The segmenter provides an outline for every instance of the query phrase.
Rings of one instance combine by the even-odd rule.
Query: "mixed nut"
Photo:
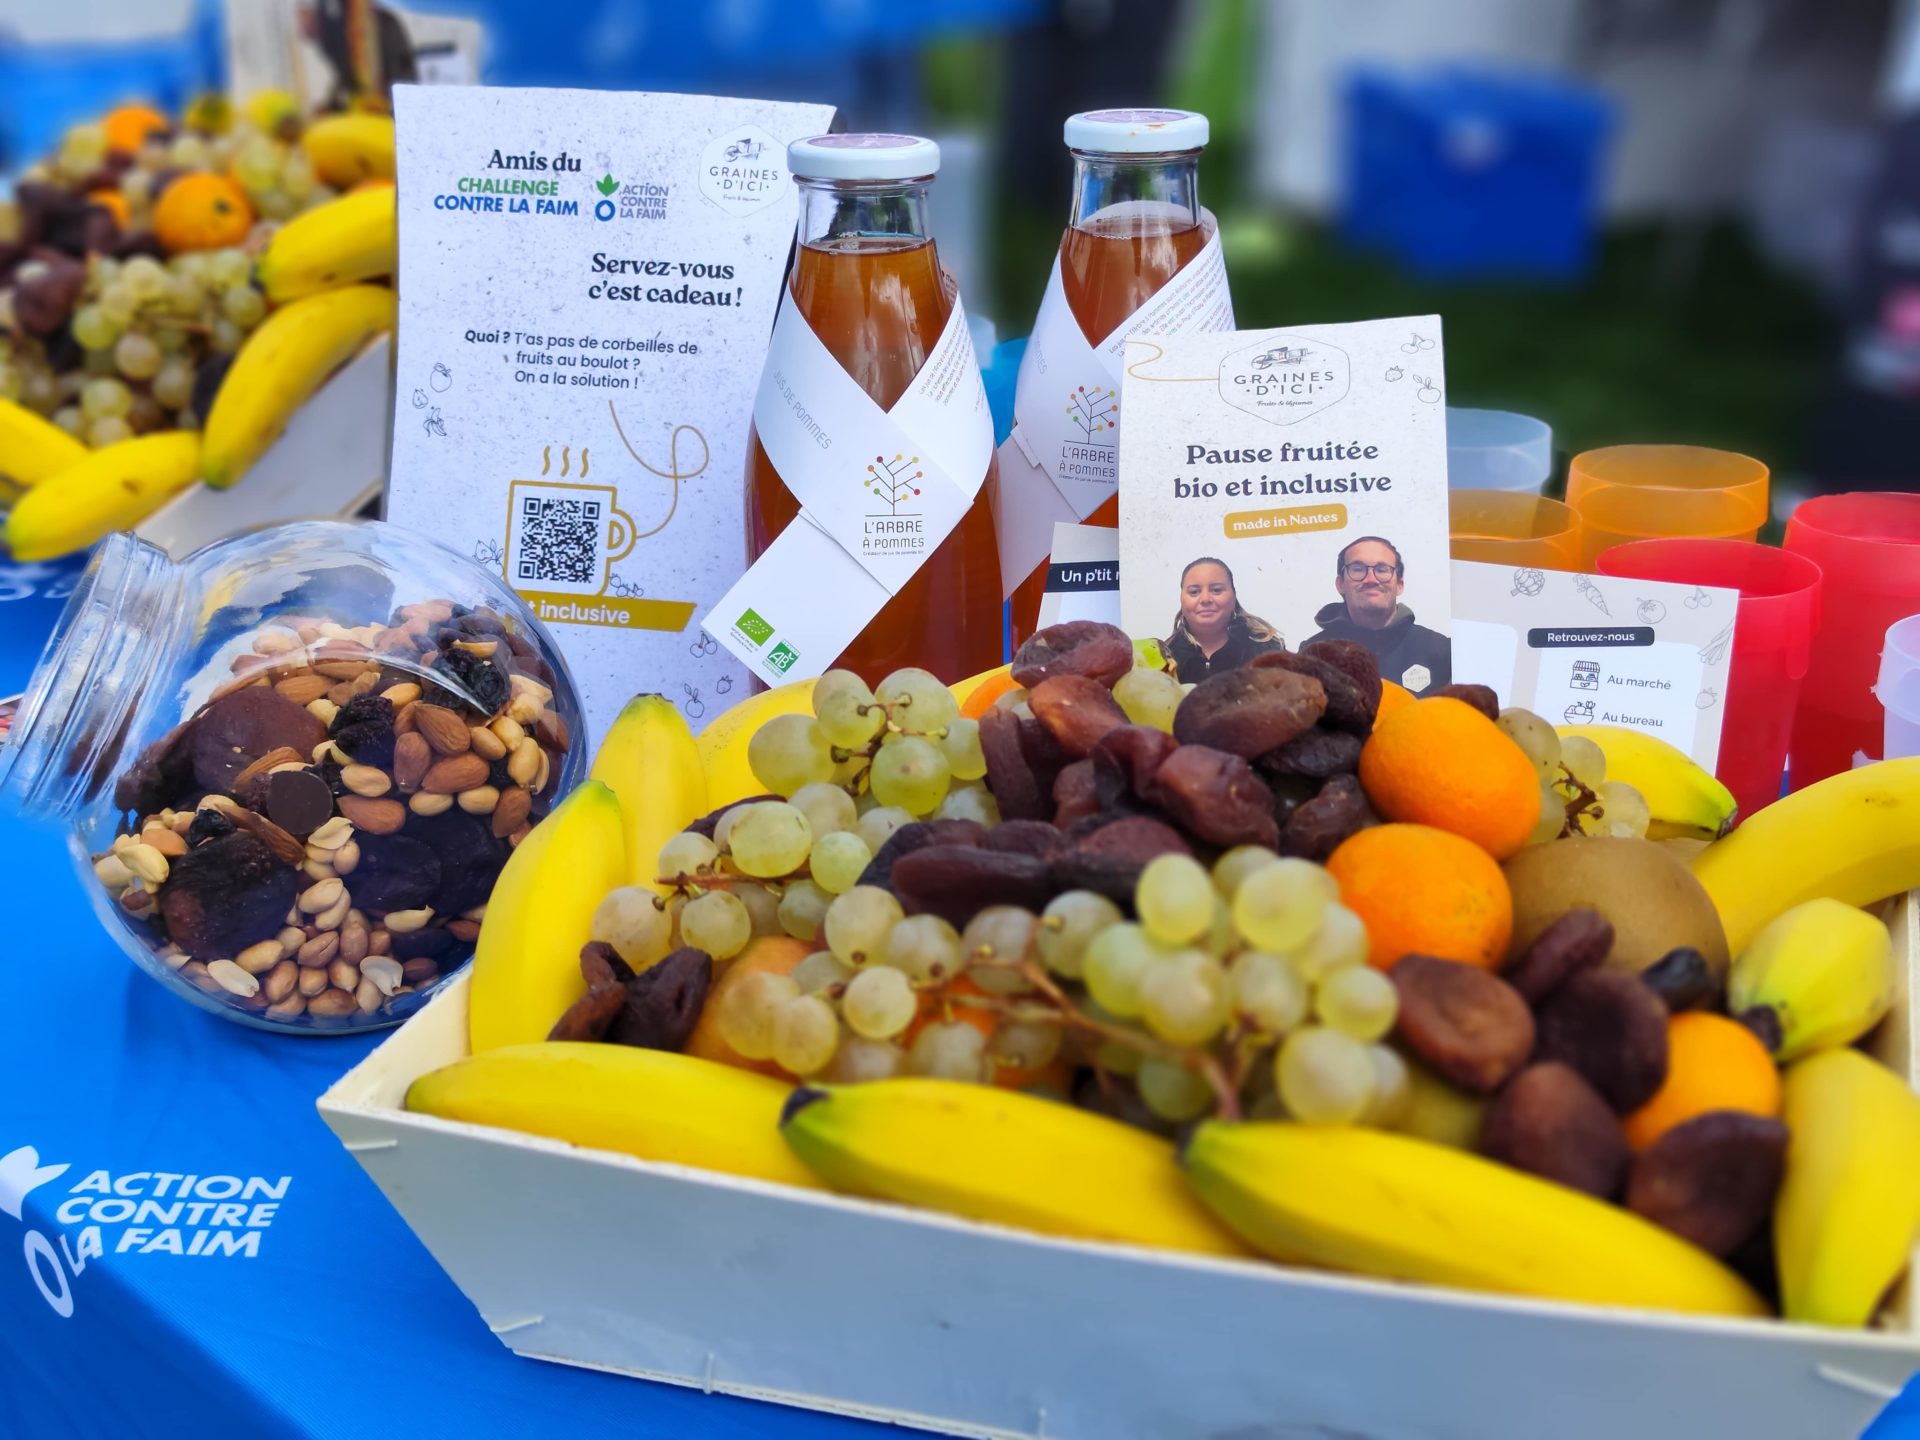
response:
[[[572,741],[553,704],[553,673],[534,646],[491,611],[433,599],[397,608],[387,623],[349,627],[322,618],[286,617],[258,631],[207,703],[143,752],[115,784],[114,804],[128,816],[109,850],[94,857],[94,874],[168,967],[207,994],[280,1022],[391,1023],[402,1001],[433,986],[470,954],[494,880],[508,856],[550,806]]]

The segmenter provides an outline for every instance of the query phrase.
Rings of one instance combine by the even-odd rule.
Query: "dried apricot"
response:
[[[1668,1018],[1664,1005],[1637,977],[1622,971],[1604,968],[1577,974],[1561,985],[1540,1009],[1538,1016],[1538,1054],[1541,1059],[1561,1060],[1578,1070],[1620,1114],[1632,1111],[1650,1099],[1661,1087],[1668,1069]]]
[[[1272,791],[1240,756],[1199,744],[1182,744],[1170,754],[1155,773],[1152,798],[1189,832],[1206,842],[1222,847],[1250,843],[1276,846],[1279,838]]]
[[[1506,1085],[1485,1111],[1480,1139],[1482,1153],[1512,1166],[1607,1200],[1618,1193],[1632,1157],[1616,1117],[1599,1094],[1572,1068],[1554,1061],[1528,1065]]]
[[[1134,651],[1130,636],[1116,626],[1096,621],[1071,621],[1047,627],[1030,636],[1017,650],[1009,672],[1015,685],[1031,688],[1052,677],[1063,675],[1085,676],[1110,687],[1134,666]]]
[[[1615,939],[1612,924],[1599,911],[1577,906],[1549,925],[1503,972],[1504,978],[1517,989],[1530,1004],[1540,1005],[1555,989],[1574,974],[1597,967],[1605,962]]]
[[[1671,1129],[1637,1158],[1629,1175],[1625,1200],[1629,1209],[1715,1255],[1728,1256],[1759,1231],[1771,1211],[1784,1175],[1789,1136],[1787,1127],[1779,1121],[1736,1111],[1713,1111]]]
[[[1463,1089],[1486,1095],[1498,1089],[1526,1063],[1535,1042],[1535,1021],[1524,1000],[1508,984],[1480,967],[1413,953],[1402,958],[1391,974],[1400,1002],[1395,1031],[1404,1045],[1436,1072]]]
[[[1174,716],[1173,737],[1183,745],[1199,744],[1249,759],[1285,744],[1313,727],[1327,708],[1327,692],[1317,679],[1282,668],[1257,668],[1246,666],[1206,677],[1181,702]]]
[[[1030,691],[1028,703],[1034,716],[1070,758],[1077,759],[1087,756],[1107,733],[1130,722],[1108,687],[1095,679],[1075,674],[1062,674],[1044,679]]]

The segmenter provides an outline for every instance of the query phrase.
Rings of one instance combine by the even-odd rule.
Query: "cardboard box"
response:
[[[1920,1334],[1909,1289],[1875,1331],[1712,1319],[1521,1300],[1037,1237],[915,1210],[820,1195],[403,1111],[409,1082],[466,1054],[466,977],[460,978],[319,1099],[320,1112],[507,1346],[527,1356],[973,1436],[1100,1440],[1300,1434],[1464,1440],[1700,1440],[1704,1436],[1837,1437],[1857,1434],[1920,1366]],[[1905,970],[1897,1008],[1874,1036],[1876,1054],[1911,1080],[1920,1077],[1920,892],[1889,911]]]

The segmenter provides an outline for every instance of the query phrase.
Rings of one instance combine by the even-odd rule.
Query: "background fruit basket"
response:
[[[1495,1298],[1297,1270],[1039,1238],[993,1226],[661,1164],[404,1111],[411,1081],[467,1054],[467,982],[463,977],[320,1098],[321,1114],[508,1347],[523,1355],[978,1436],[1145,1438],[1172,1433],[1264,1433],[1275,1424],[1359,1434],[1456,1435],[1516,1440],[1752,1434],[1826,1436],[1858,1433],[1920,1363],[1920,1322],[1909,1283],[1871,1330],[1687,1317]],[[1920,1080],[1920,894],[1887,908],[1901,962],[1901,992],[1869,1047],[1912,1085]]]

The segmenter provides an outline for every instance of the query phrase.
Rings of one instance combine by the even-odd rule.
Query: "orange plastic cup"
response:
[[[1529,493],[1491,489],[1458,489],[1449,491],[1451,558],[1517,567],[1528,567],[1572,571],[1581,568],[1580,518],[1564,503]]]
[[[1754,541],[1769,512],[1769,470],[1758,460],[1731,452],[1686,445],[1623,445],[1587,451],[1574,457],[1569,468],[1566,503],[1581,517],[1582,569],[1590,571],[1600,552],[1616,544],[1651,538],[1705,538]]]

